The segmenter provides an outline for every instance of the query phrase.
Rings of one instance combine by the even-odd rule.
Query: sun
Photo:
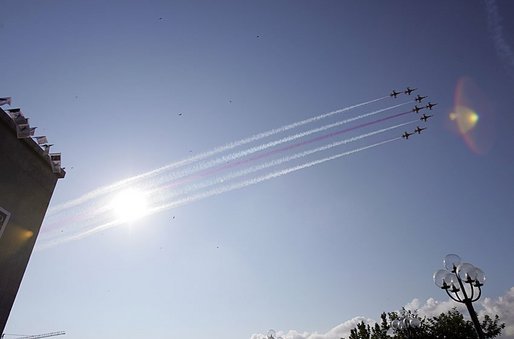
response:
[[[148,201],[145,193],[136,189],[127,189],[118,193],[113,199],[111,204],[111,208],[114,214],[117,221],[124,223],[129,223],[133,221],[137,220],[144,216],[148,213]]]

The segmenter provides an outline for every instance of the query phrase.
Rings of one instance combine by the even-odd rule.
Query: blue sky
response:
[[[122,225],[43,249],[42,242],[53,230],[44,224],[37,248],[32,257],[5,332],[33,334],[65,329],[69,338],[204,338],[247,338],[270,329],[322,333],[356,316],[375,318],[383,311],[398,309],[415,298],[447,300],[432,282],[432,273],[441,267],[441,257],[452,252],[481,267],[488,275],[483,297],[502,297],[514,284],[512,245],[514,212],[512,111],[513,63],[507,47],[514,45],[513,5],[507,1],[487,2],[498,7],[502,21],[492,22],[484,2],[345,1],[71,1],[51,0],[26,2],[3,0],[0,33],[3,44],[0,96],[13,96],[13,106],[20,107],[40,134],[47,135],[55,150],[62,153],[67,176],[58,183],[49,211],[96,189],[211,150],[231,142],[341,108],[387,96],[391,90],[412,86],[438,104],[422,135],[390,143],[240,189],[219,194],[144,217],[127,228]],[[449,117],[460,102],[478,115],[475,127],[464,136]],[[407,96],[386,99],[351,112],[353,116],[403,102]],[[57,234],[78,234],[75,221],[57,224]],[[470,137],[481,152],[468,146]],[[397,138],[404,129],[386,135]]]

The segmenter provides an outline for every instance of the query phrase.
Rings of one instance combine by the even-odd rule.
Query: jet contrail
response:
[[[166,210],[203,199],[246,187],[304,169],[359,152],[386,144],[401,139],[401,137],[394,138],[372,144],[317,160],[298,165],[239,182],[219,187],[177,200],[153,208],[145,215],[151,215]],[[111,228],[122,223],[120,220],[112,220],[99,225],[75,235],[68,236],[54,240],[49,240],[45,243],[38,243],[38,249],[43,249],[48,248],[60,243],[80,239],[103,230]]]
[[[265,152],[246,159],[244,159],[230,163],[214,168],[205,170],[195,173],[191,173],[181,180],[169,183],[166,187],[171,188],[191,181],[204,176],[213,174],[221,171],[248,163],[282,152],[307,145],[316,142],[358,129],[366,127],[392,119],[411,113],[411,111],[408,111],[399,113],[351,127],[326,134],[307,140],[288,145]],[[372,113],[369,113],[364,116],[368,116]]]
[[[126,185],[152,176],[156,176],[164,172],[174,168],[178,168],[240,146],[295,128],[338,114],[388,98],[390,96],[386,96],[375,99],[322,114],[277,128],[266,131],[238,141],[232,142],[214,149],[183,160],[178,161],[151,171],[122,180],[110,185],[105,186],[85,194],[83,196],[73,200],[56,206],[49,209],[48,213],[56,213],[62,210],[81,204],[86,201],[111,192]],[[399,107],[408,103],[404,103],[391,107]]]
[[[196,184],[185,188],[178,194],[172,191],[172,196],[160,194],[159,198],[163,199],[168,201],[162,201],[160,205],[149,210],[145,215],[150,215],[169,208],[223,193],[231,190],[248,186],[266,180],[331,160],[336,159],[342,156],[351,154],[401,138],[397,138],[341,153],[337,155],[306,163],[306,164],[295,166],[285,170],[278,171],[262,176],[248,179],[242,182],[223,186],[209,191],[201,192],[192,196],[187,196],[178,200],[169,202],[169,198],[174,198],[212,186],[250,174],[316,153],[323,151],[375,135],[416,122],[418,119],[384,128],[347,139],[335,142],[312,149],[271,161],[219,177],[207,182]],[[121,224],[121,222],[116,220],[112,220],[110,216],[105,213],[109,211],[105,204],[99,204],[101,208],[95,208],[93,214],[83,215],[86,219],[82,221],[76,219],[75,224],[84,230],[77,234],[60,238],[55,241],[50,239],[39,248],[45,248],[59,243],[82,238],[90,234]],[[63,220],[58,220],[57,223],[63,223]],[[103,219],[106,222],[99,222]],[[166,189],[164,186],[161,190]]]
[[[401,140],[401,136],[371,144],[372,140],[360,144],[364,146],[312,161],[307,159],[321,157],[321,152],[378,135],[418,121],[418,119],[386,127],[378,125],[413,112],[392,113],[383,117],[368,119],[360,123],[352,123],[412,103],[406,102],[375,110],[323,125],[317,121],[388,98],[383,97],[322,114],[232,142],[205,152],[97,189],[71,201],[59,205],[49,210],[42,234],[38,247],[48,247],[59,243],[82,238],[99,231],[113,227],[125,222],[114,216],[112,204],[116,194],[129,187],[139,191],[146,196],[150,207],[142,215],[151,215],[178,206],[252,185],[359,152],[397,140]],[[368,129],[365,133],[334,141],[329,140],[360,129]],[[276,140],[258,141],[271,136],[277,136]],[[299,128],[310,123],[317,123],[307,129]],[[63,234],[62,228],[66,225],[73,225]],[[348,127],[328,131],[348,123]],[[231,150],[255,142],[240,150]],[[293,154],[296,149],[302,150]],[[286,135],[278,136],[279,132]],[[322,135],[311,136],[317,133]]]
[[[366,146],[349,151],[343,152],[335,155],[285,169],[267,174],[256,178],[249,179],[245,181],[224,186],[192,196],[188,197],[159,206],[151,210],[151,214],[189,203],[195,201],[220,194],[237,189],[243,188],[252,185],[271,179],[291,173],[299,170],[307,168],[332,160],[359,152],[401,139],[401,137],[396,137],[391,139],[390,139]]]
[[[309,155],[330,149],[335,147],[353,142],[375,135],[418,122],[418,119],[399,124],[374,131],[350,138],[335,142],[288,156],[272,160],[266,163],[240,170],[236,172],[232,172],[224,176],[216,178],[206,182],[201,182],[192,186],[188,186],[179,192],[174,189],[170,195],[174,197],[178,196],[221,183],[268,168],[280,165],[280,164],[305,157]],[[169,191],[169,187],[163,187],[156,189],[156,192],[165,190]],[[165,199],[170,197],[168,196],[164,196]]]
[[[195,177],[194,173],[199,172],[198,176],[210,171],[203,171],[221,163],[225,163],[266,149],[316,133],[361,119],[375,115],[411,103],[407,102],[400,104],[377,110],[348,119],[343,120],[330,124],[295,134],[263,144],[255,146],[245,150],[222,156],[209,161],[201,162],[193,168],[188,168],[178,172],[173,172],[168,175],[164,173],[162,179],[158,180],[155,180],[154,184],[179,179],[185,177],[193,178]],[[231,165],[222,166],[222,168],[229,166],[239,165],[240,161]],[[242,163],[256,159],[252,159],[247,160],[243,160]],[[220,169],[213,169],[214,173]],[[350,130],[362,127],[363,126],[359,126]],[[364,124],[365,127],[371,124]],[[405,113],[410,113],[411,111]]]
[[[497,55],[505,62],[506,69],[508,70],[511,76],[514,76],[514,52],[512,48],[505,38],[504,39],[503,27],[501,23],[502,19],[499,13],[498,4],[497,6],[496,0],[485,0],[485,4],[487,9],[488,15],[488,20],[489,28],[496,50]]]
[[[271,136],[307,124],[338,114],[388,98],[390,96],[386,96],[375,99],[322,114],[290,124],[263,132],[254,135],[216,148],[210,151],[205,152],[189,158],[173,163],[135,177],[130,178],[126,180],[135,180],[140,177],[144,177],[170,169],[182,166],[211,156],[239,146]]]
[[[173,181],[166,185],[161,185],[154,188],[146,187],[140,187],[141,190],[152,194],[152,192],[161,192],[197,180],[202,179],[207,176],[265,158],[286,151],[301,147],[346,133],[352,131],[379,123],[411,113],[411,111],[404,112],[395,114],[329,133],[303,141],[270,150],[270,151],[256,155],[252,157],[213,168],[208,168],[202,171],[195,172],[191,171],[181,174],[182,179]],[[56,215],[65,213],[58,219],[62,222],[76,222],[77,218],[82,219],[89,219],[94,215],[100,215],[109,210],[109,198],[108,194],[113,192],[105,192],[101,204],[92,203],[88,205],[84,205],[88,201],[92,201],[93,198],[89,198],[81,202],[82,206],[80,213],[70,211],[71,208],[80,204],[77,203],[73,206],[56,211],[50,211],[49,216],[50,219]],[[300,133],[271,143],[273,145],[285,142],[284,139],[288,141],[336,126],[340,125],[349,121],[353,121],[374,115],[393,108],[407,104],[403,103],[389,108],[378,110],[332,124]],[[159,182],[152,182],[151,185],[154,186]],[[172,173],[171,176],[178,176]],[[72,214],[67,217],[66,214]],[[256,149],[260,149],[259,145]]]

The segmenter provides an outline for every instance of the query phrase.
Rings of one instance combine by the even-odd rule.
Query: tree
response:
[[[471,339],[479,339],[472,321],[466,321],[461,313],[454,308],[446,313],[441,314],[428,319],[428,322],[431,336],[434,338]]]
[[[500,335],[502,331],[505,327],[505,323],[500,323],[499,320],[499,316],[495,314],[494,321],[489,315],[485,315],[484,318],[483,323],[482,321],[481,326],[484,332],[486,338],[494,338]]]
[[[372,328],[368,323],[367,325],[363,322],[359,323],[356,328],[351,330],[351,333],[349,339],[386,339],[390,338],[387,333],[389,331],[390,327],[388,319],[388,314],[382,312],[381,319],[381,324],[376,323]]]
[[[426,317],[422,319],[414,312],[403,309],[399,312],[382,313],[380,324],[377,323],[372,326],[363,322],[359,323],[350,333],[349,339],[479,339],[473,324],[470,320],[463,319],[465,318],[455,307],[447,312],[427,319]],[[494,319],[487,315],[485,315],[481,325],[486,338],[494,338],[500,335],[506,324],[499,322],[499,318],[496,314]],[[405,327],[397,329],[392,329],[391,323],[396,320],[407,318],[415,318],[419,320],[419,326],[415,327]]]

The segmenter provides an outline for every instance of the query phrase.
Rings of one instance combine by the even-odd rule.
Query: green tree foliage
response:
[[[466,339],[473,339],[478,338],[473,323],[470,321],[466,321],[461,313],[454,308],[446,313],[441,314],[432,318],[428,319],[429,328],[433,338],[443,338]]]
[[[485,315],[483,320],[481,324],[481,326],[485,334],[486,339],[487,338],[494,338],[500,335],[502,331],[505,327],[505,323],[500,323],[499,320],[499,316],[495,314],[494,321],[489,315]]]
[[[419,318],[415,312],[407,311],[403,309],[399,312],[382,313],[380,322],[372,326],[363,322],[360,323],[352,330],[348,339],[478,339],[478,336],[471,321],[464,319],[464,316],[455,308],[445,313],[429,318]],[[483,330],[486,338],[494,338],[500,335],[505,326],[505,323],[500,323],[497,314],[494,319],[487,315],[485,315],[481,324]],[[406,327],[399,329],[393,329],[390,324],[395,320],[406,318],[406,317],[419,319],[420,323],[418,327]]]
[[[386,334],[390,328],[390,326],[388,322],[386,313],[382,313],[381,317],[381,321],[380,326],[377,322],[372,328],[369,324],[367,325],[363,322],[359,323],[356,328],[351,330],[351,333],[349,339],[386,339],[391,338]]]

